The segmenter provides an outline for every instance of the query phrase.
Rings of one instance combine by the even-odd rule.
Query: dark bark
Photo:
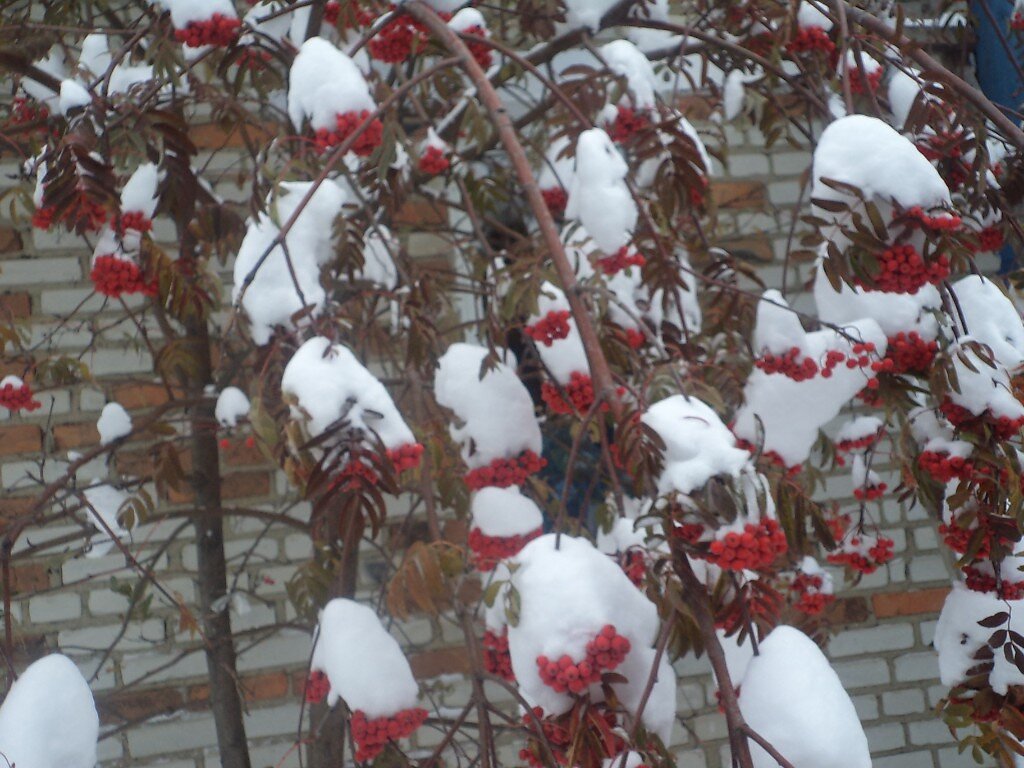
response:
[[[192,465],[191,482],[194,495],[199,598],[210,686],[210,703],[215,721],[221,763],[224,768],[251,768],[237,676],[236,658],[229,612],[226,602],[227,588],[219,457],[216,435],[215,404],[211,398],[202,396],[204,387],[212,381],[211,349],[207,326],[203,319],[188,324],[187,337],[194,346],[194,358],[198,366],[190,388],[197,402],[191,412],[191,451]]]

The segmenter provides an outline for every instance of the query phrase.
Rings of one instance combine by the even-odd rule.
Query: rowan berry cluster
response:
[[[642,268],[646,263],[645,257],[636,251],[630,251],[627,246],[622,246],[615,254],[599,258],[596,263],[598,267],[605,275],[612,276],[630,267]]]
[[[707,177],[703,176],[698,176],[698,185],[690,186],[688,190],[688,197],[691,205],[698,208],[703,208],[705,201],[705,197],[709,184]]]
[[[482,640],[484,669],[489,673],[508,681],[515,681],[510,656],[507,629],[498,634],[486,629]]]
[[[247,448],[253,448],[255,445],[255,439],[252,435],[248,436],[238,443],[239,447],[243,445]],[[231,440],[226,437],[220,439],[219,445],[222,450],[227,450],[231,448],[232,444]]]
[[[371,57],[380,61],[393,64],[401,63],[425,46],[429,38],[426,28],[408,15],[398,14],[387,22],[367,44],[367,48]],[[372,23],[372,14],[362,13],[359,22],[366,25]],[[450,20],[451,16],[447,13],[438,13],[445,20]],[[396,11],[396,6],[392,4],[392,12]]]
[[[335,116],[336,130],[318,129],[315,134],[315,146],[318,152],[322,152],[345,141],[364,123],[368,120],[371,114],[368,110],[354,111],[339,114]],[[349,150],[358,156],[369,156],[377,146],[381,144],[383,137],[383,125],[378,118],[374,118],[367,126],[354,140]]]
[[[541,194],[546,205],[551,214],[557,217],[563,214],[567,205],[568,197],[566,190],[559,186],[545,188],[541,190]]]
[[[907,218],[915,221],[922,226],[926,228],[938,231],[954,231],[959,229],[962,225],[962,219],[958,216],[946,214],[935,216],[928,215],[921,206],[915,206],[908,209],[904,214]]]
[[[908,333],[900,332],[888,339],[888,343],[885,362],[891,362],[891,366],[879,366],[874,372],[880,372],[922,374],[927,372],[930,367],[939,348],[937,341],[925,341],[915,330]]]
[[[641,330],[632,328],[627,328],[622,331],[624,341],[627,346],[634,350],[641,349],[647,342],[647,337]]]
[[[593,404],[595,396],[591,377],[577,370],[570,375],[570,381],[561,389],[550,382],[543,382],[542,387],[542,398],[550,410],[556,414],[587,413]],[[600,410],[607,410],[608,406],[605,402]]]
[[[615,118],[607,129],[609,137],[616,143],[625,143],[632,139],[635,135],[649,128],[651,124],[650,120],[644,113],[636,111],[628,107],[618,106]]]
[[[41,230],[47,230],[55,223],[60,223],[69,229],[74,229],[78,228],[89,232],[95,232],[100,230],[107,220],[107,211],[101,204],[88,198],[85,193],[81,192],[76,200],[58,218],[56,208],[52,206],[42,206],[36,209],[32,218],[32,226]]]
[[[946,545],[951,549],[959,554],[966,553],[976,533],[977,528],[964,528],[954,522],[949,524],[943,523],[938,526],[938,531]],[[978,548],[973,557],[980,560],[990,557],[992,545],[992,534],[989,530],[984,517],[978,517],[978,526],[986,529],[979,541]]]
[[[981,572],[975,568],[969,566],[963,568],[966,577],[965,582],[966,587],[973,591],[986,593],[995,592],[1000,599],[1007,600],[1019,600],[1024,598],[1024,582],[1009,582],[1005,580],[997,581],[995,577]]]
[[[409,470],[414,469],[419,466],[422,455],[424,451],[424,447],[418,443],[410,443],[401,446],[395,449],[387,449],[387,456],[392,463],[396,472],[400,473]]]
[[[492,486],[501,488],[515,486],[521,486],[529,476],[538,472],[546,465],[547,461],[530,450],[526,450],[517,457],[509,459],[496,459],[486,466],[474,469],[467,473],[464,477],[465,484],[471,490]]]
[[[805,53],[822,52],[832,57],[836,52],[836,46],[823,28],[818,26],[800,27],[796,34],[786,46],[786,51],[793,56]]]
[[[567,310],[551,310],[545,316],[535,323],[524,328],[524,332],[533,340],[546,346],[551,346],[554,341],[566,338],[570,332],[569,320],[572,314]]]
[[[859,438],[841,440],[835,444],[836,454],[858,452],[865,451],[881,439],[884,431],[882,428],[877,431]],[[845,459],[841,456],[837,454],[837,463],[841,466],[845,466]]]
[[[866,281],[855,277],[855,283],[861,287],[882,292],[916,294],[925,284],[936,284],[947,278],[951,272],[949,260],[944,254],[930,262],[926,261],[911,244],[892,246],[878,255],[879,272]]]
[[[358,490],[362,486],[377,486],[380,478],[373,468],[360,459],[353,459],[344,466],[331,483],[331,488],[339,488],[344,491]]]
[[[479,528],[475,527],[470,530],[468,537],[468,544],[474,556],[474,562],[478,570],[486,572],[492,571],[500,561],[514,556],[530,541],[540,536],[544,532],[540,528],[525,534],[503,537],[486,535]]]
[[[849,67],[849,73],[850,91],[854,94],[862,95],[869,92],[873,93],[877,91],[883,75],[883,69],[879,67],[870,71],[864,71],[863,74],[859,67]]]
[[[11,104],[11,126],[18,126],[37,121],[44,122],[49,118],[49,110],[44,104],[38,104],[23,97],[16,97]],[[45,131],[45,125],[40,128]]]
[[[638,588],[642,588],[644,583],[647,570],[647,559],[643,550],[638,547],[634,547],[627,550],[620,555],[619,562],[623,571],[633,584]]]
[[[1024,13],[1020,12],[1015,12],[1012,17],[1010,23],[1011,30],[1019,31],[1024,30]]]
[[[1024,426],[1024,416],[1014,419],[1007,416],[996,416],[990,409],[986,409],[981,415],[975,415],[966,408],[954,403],[947,396],[939,406],[939,410],[955,428],[966,431],[978,431],[983,424],[987,424],[991,429],[995,438],[999,440],[1007,440],[1019,433]]]
[[[1004,235],[1002,229],[997,226],[991,226],[983,229],[976,233],[977,239],[977,245],[972,248],[976,252],[991,252],[998,251],[1004,245]]]
[[[476,41],[466,41],[466,45],[473,57],[483,70],[487,70],[493,64],[493,56],[491,47],[485,43]],[[482,38],[488,38],[487,30],[477,25],[474,25],[462,30],[462,34],[471,35]]]
[[[974,465],[969,459],[958,456],[954,456],[942,451],[926,451],[921,452],[918,458],[918,466],[930,475],[937,481],[941,483],[947,483],[954,479],[965,481],[971,478],[974,473]]]
[[[117,219],[115,223],[115,228],[118,234],[122,236],[129,230],[133,230],[141,233],[151,231],[153,225],[151,220],[141,211],[129,211],[121,214]]]
[[[706,560],[711,563],[727,570],[757,570],[768,566],[780,555],[786,552],[788,547],[784,532],[775,519],[765,519],[755,523],[746,523],[743,532],[731,531],[711,542]]]
[[[41,407],[41,403],[33,398],[33,394],[29,385],[13,377],[9,377],[0,383],[0,406],[12,411],[24,410],[30,412],[37,410]]]
[[[800,358],[801,351],[796,346],[779,355],[767,353],[755,359],[754,366],[768,374],[781,374],[795,381],[800,382],[814,378],[819,373],[819,368],[816,362],[808,357]]]
[[[798,573],[790,585],[789,589],[797,594],[798,598],[794,606],[798,610],[808,615],[818,615],[823,612],[825,608],[835,600],[835,596],[822,591],[824,580],[822,575],[816,574]]]
[[[743,45],[753,53],[762,57],[766,57],[771,53],[774,43],[774,38],[771,33],[764,32],[749,36]]]
[[[854,536],[838,550],[827,555],[827,561],[833,564],[846,566],[865,575],[873,573],[879,566],[892,560],[894,556],[893,548],[894,544],[893,540],[879,535],[873,545],[868,548],[866,556],[859,550],[862,540],[860,536]]]
[[[327,696],[330,690],[330,683],[329,679],[325,673],[319,670],[313,670],[307,678],[304,690],[305,702],[312,704],[316,704],[322,702]]]
[[[613,625],[605,625],[594,639],[586,644],[586,659],[575,663],[569,655],[564,655],[555,662],[542,655],[537,657],[538,674],[543,682],[557,692],[581,693],[591,684],[599,682],[603,671],[610,671],[619,666],[631,649],[630,640],[619,634]]]
[[[192,21],[183,28],[175,30],[175,39],[186,47],[195,48],[206,46],[226,47],[233,43],[239,32],[242,22],[236,17],[231,17],[215,12],[209,19]]]
[[[761,459],[765,460],[774,465],[784,470],[788,476],[794,476],[798,474],[802,471],[802,464],[797,464],[792,466],[788,466],[782,456],[777,452],[773,450],[769,450],[760,452]],[[736,437],[736,446],[751,453],[758,453],[758,446],[751,442],[740,437]]]
[[[696,544],[703,537],[705,530],[704,526],[698,523],[680,523],[676,522],[672,528],[672,532],[674,536],[690,544]]]
[[[429,175],[438,175],[447,171],[450,166],[450,161],[445,154],[443,149],[437,146],[431,145],[426,148],[420,157],[418,163],[418,170],[422,173]]]
[[[133,261],[121,258],[113,254],[98,256],[94,262],[90,274],[90,278],[97,292],[110,297],[116,298],[126,294],[140,293],[146,296],[155,297],[158,293],[158,284],[156,280],[146,280],[139,266]]]
[[[427,710],[420,708],[412,708],[399,711],[394,716],[368,719],[362,710],[356,710],[351,717],[351,733],[357,747],[355,757],[356,762],[368,762],[381,753],[387,743],[409,736],[422,725],[428,715]]]
[[[888,487],[887,483],[883,482],[877,484],[869,483],[861,487],[854,489],[853,494],[855,498],[861,501],[870,501],[875,500],[883,496]]]

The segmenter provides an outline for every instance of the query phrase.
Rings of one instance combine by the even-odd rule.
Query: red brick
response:
[[[447,217],[443,206],[421,198],[413,198],[406,201],[395,213],[393,219],[394,224],[400,226],[425,226],[432,225],[436,226],[443,225],[447,222]]]
[[[246,702],[263,701],[285,697],[289,694],[289,675],[284,672],[273,672],[243,677],[240,682]],[[191,709],[201,708],[208,703],[210,692],[209,684],[197,684],[189,687],[187,697],[188,704]]]
[[[885,618],[937,613],[941,610],[947,595],[950,591],[949,587],[938,587],[929,589],[876,594],[871,597],[874,614],[878,618]]]
[[[6,318],[23,319],[31,316],[31,297],[29,293],[25,292],[12,292],[10,293],[0,294],[0,318]]]
[[[97,709],[102,722],[106,724],[124,721],[128,722],[146,719],[161,715],[169,715],[183,708],[184,702],[181,692],[173,688],[162,688],[147,690],[119,692],[97,697]]]
[[[190,126],[189,137],[198,149],[207,149],[214,150],[224,148],[239,148],[245,146],[245,133],[248,133],[249,141],[258,145],[263,145],[278,133],[278,126],[272,123],[259,127],[250,124],[246,126],[244,134],[241,128],[241,124],[230,126],[223,126],[213,123]]]
[[[36,453],[42,450],[42,430],[36,425],[9,425],[0,427],[0,455],[5,456],[26,453]]]
[[[31,593],[44,590],[50,587],[50,573],[46,566],[40,563],[30,563],[22,565],[13,566],[11,570],[12,578],[12,588],[14,594]]]
[[[255,442],[252,446],[246,445],[246,437],[230,437],[229,446],[221,449],[221,456],[227,466],[249,466],[270,464]]]
[[[677,99],[676,103],[679,110],[688,120],[695,121],[705,121],[712,115],[713,107],[711,100],[707,96],[693,95],[687,95]]]
[[[268,495],[271,487],[270,476],[267,472],[244,472],[224,476],[222,484],[222,497],[226,499],[234,499],[248,497],[256,497]]]
[[[731,238],[718,242],[717,246],[740,258],[750,261],[761,262],[770,262],[774,257],[771,245],[767,238],[759,237],[747,237],[743,238]]]
[[[165,404],[169,400],[167,390],[164,386],[152,383],[125,383],[114,388],[113,399],[128,410],[133,410]]]
[[[426,651],[409,657],[409,662],[415,677],[422,679],[432,678],[445,674],[464,674],[471,671],[468,655],[463,647],[457,647],[432,650]]]
[[[19,232],[10,227],[0,227],[0,253],[9,253],[22,250],[23,246],[22,238]]]
[[[718,181],[712,183],[712,196],[718,208],[735,209],[748,209],[764,210],[767,202],[767,196],[765,186],[762,182],[750,181]]]
[[[95,446],[99,441],[99,434],[93,421],[83,423],[57,425],[53,430],[54,439],[56,447],[61,450],[73,449],[85,446]]]

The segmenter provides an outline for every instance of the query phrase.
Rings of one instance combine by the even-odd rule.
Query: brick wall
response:
[[[15,560],[13,617],[19,663],[58,647],[73,657],[90,680],[102,714],[101,760],[107,765],[201,768],[217,764],[214,729],[208,713],[205,660],[197,642],[169,601],[154,596],[147,610],[126,613],[136,580],[120,553],[92,559],[58,542],[77,530],[59,521],[22,539]],[[30,231],[24,220],[0,222],[0,313],[19,322],[33,340],[79,357],[96,377],[93,382],[43,396],[44,407],[30,416],[11,416],[0,408],[0,521],[27,509],[35,486],[25,475],[52,479],[62,472],[69,452],[96,444],[95,420],[104,403],[113,399],[135,412],[162,401],[166,393],[153,381],[148,353],[130,340],[107,333],[98,348],[88,349],[94,329],[119,315],[93,295],[84,281],[89,258],[75,239]],[[896,540],[897,559],[843,594],[833,613],[838,632],[829,649],[838,673],[854,698],[880,768],[969,765],[931,710],[942,693],[930,644],[935,621],[952,573],[940,553],[933,523],[920,511],[885,505],[885,532]],[[309,539],[302,531],[271,530],[251,519],[231,522],[228,530],[229,578],[246,600],[232,602],[233,620],[241,634],[239,664],[248,707],[247,724],[256,766],[297,766],[293,745],[310,640],[301,629],[269,629],[295,618],[284,587],[295,566],[310,557]],[[712,192],[721,210],[721,244],[761,265],[769,285],[782,284],[782,260],[809,155],[786,147],[766,152],[753,132],[728,127],[729,169],[720,171]],[[679,661],[679,724],[674,742],[686,766],[727,766],[724,720],[718,715],[705,661],[689,658]],[[415,672],[436,705],[460,707],[466,696],[465,658],[448,626],[417,618],[392,627],[408,646]],[[131,549],[136,558],[159,575],[163,588],[194,607],[195,551],[177,521],[153,519],[134,528]],[[287,509],[301,522],[309,510],[292,502],[285,481],[253,450],[237,447],[226,452],[225,492],[231,504]],[[113,466],[93,461],[78,473],[79,483],[124,472],[145,472],[149,462],[143,442],[123,449]],[[236,139],[209,126],[196,133],[201,149],[211,150]],[[443,244],[427,236],[407,240],[418,256],[438,255]],[[400,223],[410,229],[433,213],[423,204],[404,212]],[[849,479],[835,477],[825,488],[830,498],[849,498]],[[439,742],[440,732],[423,728],[415,746],[428,751]],[[795,264],[787,278],[792,289],[806,280],[808,266]],[[159,500],[160,511],[177,509],[186,497],[172,493]],[[366,589],[376,585],[371,553],[360,573]],[[228,199],[242,194],[227,178],[217,188]],[[79,307],[82,319],[65,324],[62,319]],[[17,170],[9,164],[0,168],[4,180]],[[41,556],[32,555],[47,541],[55,543]],[[494,700],[508,701],[508,695],[494,687]],[[22,373],[19,366],[8,365],[2,372]],[[406,513],[396,502],[395,520]]]

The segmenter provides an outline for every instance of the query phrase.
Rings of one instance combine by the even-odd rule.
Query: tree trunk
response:
[[[199,366],[189,392],[198,401],[191,414],[191,431],[192,487],[194,494],[199,597],[209,679],[210,702],[215,721],[221,763],[224,768],[251,768],[237,674],[235,649],[228,605],[219,455],[216,435],[215,402],[209,397],[203,397],[203,389],[212,382],[211,350],[207,326],[203,319],[188,323],[187,336],[194,346],[194,358]]]

